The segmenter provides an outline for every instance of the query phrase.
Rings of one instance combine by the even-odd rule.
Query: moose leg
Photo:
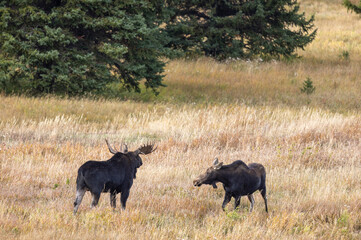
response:
[[[239,196],[235,198],[235,201],[234,210],[238,209],[237,208],[240,204],[241,196]]]
[[[110,192],[110,203],[111,207],[116,208],[116,192]]]
[[[100,196],[100,192],[98,193],[99,192],[93,193],[92,191],[92,199],[91,208],[94,208],[98,203]]]
[[[254,199],[252,194],[251,194],[247,195],[247,196],[250,202],[250,208],[249,212],[252,212],[254,204]]]
[[[80,204],[81,204],[83,197],[86,191],[85,189],[77,189],[75,202],[74,203],[74,207],[73,214],[75,215],[78,209]]]
[[[225,211],[225,209],[226,205],[230,202],[232,195],[231,197],[231,193],[227,192],[225,194],[224,200],[222,206],[223,211]]]
[[[268,214],[267,198],[266,193],[266,187],[265,187],[261,190],[261,194],[264,200],[265,204],[265,209]]]
[[[120,198],[122,209],[125,210],[126,206],[126,202],[129,196],[129,189],[127,190],[122,191],[121,196],[121,200]]]

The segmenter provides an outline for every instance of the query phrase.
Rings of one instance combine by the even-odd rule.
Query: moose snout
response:
[[[197,187],[201,186],[201,184],[199,180],[200,179],[195,179],[197,180],[193,180],[193,185],[195,186],[199,186]]]

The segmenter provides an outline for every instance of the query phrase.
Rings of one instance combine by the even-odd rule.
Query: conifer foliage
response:
[[[316,31],[312,30],[314,18],[307,19],[304,13],[300,13],[297,1],[293,0],[188,0],[181,1],[174,0],[169,0],[169,7],[171,14],[170,22],[167,26],[167,31],[172,39],[169,44],[172,48],[176,48],[188,51],[198,51],[207,55],[218,59],[233,58],[242,58],[256,56],[269,56],[273,57],[286,56],[293,56],[296,49],[303,48],[315,38]]]
[[[6,93],[28,93],[33,94],[52,93],[68,95],[76,95],[101,92],[112,83],[119,83],[129,90],[140,91],[139,82],[144,80],[145,86],[157,92],[157,87],[162,86],[164,63],[160,60],[165,56],[173,56],[177,53],[195,52],[218,59],[235,58],[292,56],[298,48],[303,48],[314,39],[316,32],[313,28],[313,17],[306,19],[305,14],[299,12],[299,6],[296,0],[169,0],[13,0],[2,0],[0,4],[0,90]]]
[[[101,91],[106,85],[112,82],[119,82],[129,89],[139,90],[139,81],[145,78],[145,85],[155,90],[162,85],[162,75],[164,63],[159,60],[163,52],[163,45],[158,26],[157,13],[154,9],[152,2],[144,0],[81,0],[4,0],[0,4],[0,88],[6,92],[28,92],[32,94],[47,93],[52,93],[72,95]]]
[[[344,4],[349,10],[353,11],[358,14],[361,14],[361,0],[359,1],[358,5],[354,4],[349,0],[344,0]]]

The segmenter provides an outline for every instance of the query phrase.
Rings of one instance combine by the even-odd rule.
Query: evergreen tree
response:
[[[168,2],[169,19],[166,30],[171,38],[168,46],[175,49],[179,49],[183,51],[198,51],[207,55],[218,59],[259,56],[269,56],[273,57],[286,56],[293,56],[297,48],[303,48],[314,39],[317,30],[312,30],[314,20],[313,16],[307,20],[304,13],[299,13],[299,6],[296,0],[186,0],[182,1],[170,0]]]
[[[349,10],[353,11],[358,14],[361,14],[361,0],[359,2],[358,7],[357,5],[350,2],[350,0],[344,0],[344,4]]]
[[[128,90],[133,89],[139,92],[139,81],[145,78],[145,85],[155,91],[157,87],[162,86],[162,75],[164,64],[159,58],[164,55],[164,41],[158,27],[160,19],[158,19],[162,1],[154,0],[121,0],[81,0],[6,0],[0,2],[0,89],[4,92],[28,92],[32,94],[47,93],[53,93],[73,95],[101,91],[108,84],[112,82],[122,83]]]
[[[312,82],[311,78],[307,77],[307,79],[303,82],[303,86],[300,90],[302,91],[300,92],[307,93],[305,94],[309,95],[315,91],[315,87],[313,85],[313,80]]]

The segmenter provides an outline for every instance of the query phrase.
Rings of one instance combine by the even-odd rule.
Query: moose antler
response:
[[[106,142],[109,150],[112,154],[116,154],[118,151],[113,149],[109,143],[107,139],[105,139]]]
[[[149,144],[149,142],[146,146],[145,143],[143,146],[139,147],[136,151],[137,154],[145,154],[145,155],[149,154],[153,152],[157,149],[157,145],[154,149],[154,145],[156,144],[152,143],[154,144]]]

